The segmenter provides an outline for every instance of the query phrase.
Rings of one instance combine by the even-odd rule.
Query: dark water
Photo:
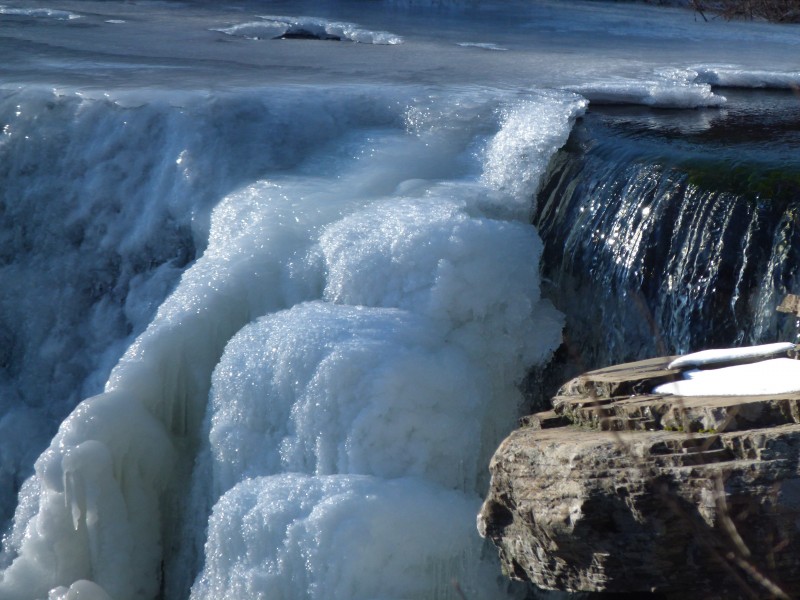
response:
[[[556,363],[567,366],[555,379],[608,364],[708,348],[795,340],[798,332],[794,318],[774,311],[786,293],[800,293],[800,151],[800,98],[792,92],[721,90],[730,99],[726,109],[707,109],[688,112],[624,107],[592,107],[576,126],[567,145],[555,157],[539,197],[534,221],[546,245],[544,265],[545,287],[557,306],[568,315],[567,342]]]

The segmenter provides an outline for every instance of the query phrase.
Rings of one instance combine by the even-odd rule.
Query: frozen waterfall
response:
[[[5,528],[0,565],[0,600],[439,599],[522,598],[527,588],[509,582],[474,527],[490,456],[519,415],[522,380],[539,374],[561,343],[565,317],[539,270],[553,253],[596,265],[608,245],[575,237],[581,229],[609,229],[624,247],[584,289],[581,301],[609,307],[620,280],[644,287],[639,270],[655,217],[673,210],[665,199],[679,178],[664,166],[642,165],[623,152],[604,162],[602,136],[579,138],[601,105],[635,107],[624,117],[680,114],[701,136],[735,105],[720,85],[790,89],[800,81],[795,61],[798,30],[755,23],[700,22],[683,9],[600,2],[342,0],[217,3],[160,1],[10,0],[0,7],[0,445],[0,520]],[[728,197],[699,191],[680,206],[688,230],[674,239],[714,240],[718,219],[740,205]],[[794,212],[763,209],[747,204],[754,234],[769,237],[776,257],[791,255]],[[724,251],[710,243],[706,252],[675,256],[689,280],[701,271],[689,268]],[[783,228],[757,229],[764,212],[777,217]],[[633,347],[621,328],[617,345]]]

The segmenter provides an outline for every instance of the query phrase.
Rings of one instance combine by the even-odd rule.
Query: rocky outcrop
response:
[[[554,399],[552,411],[529,416],[500,446],[491,462],[492,486],[478,518],[479,531],[498,546],[504,570],[511,578],[529,581],[541,588],[575,591],[656,592],[668,598],[800,598],[800,394],[744,397],[682,397],[650,394],[655,385],[680,378],[679,371],[667,369],[671,357],[626,364],[588,373],[566,384]]]

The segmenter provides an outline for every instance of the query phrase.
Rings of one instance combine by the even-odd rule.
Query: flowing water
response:
[[[546,242],[545,267],[549,296],[571,317],[566,333],[581,369],[661,354],[677,354],[703,348],[749,345],[779,340],[795,341],[798,332],[794,318],[775,311],[786,294],[799,291],[798,271],[800,190],[800,100],[793,91],[750,92],[728,89],[725,110],[685,112],[608,107],[591,110],[553,161],[541,193],[535,223]]]
[[[794,334],[771,314],[782,293],[794,290],[797,111],[791,89],[797,82],[798,28],[698,20],[690,10],[601,2],[130,2],[55,1],[0,4],[0,485],[0,520],[4,525],[0,599],[361,598],[515,598],[528,592],[508,582],[474,526],[492,452],[514,424],[525,396],[567,333],[571,366]],[[768,87],[770,92],[733,93],[713,86]]]

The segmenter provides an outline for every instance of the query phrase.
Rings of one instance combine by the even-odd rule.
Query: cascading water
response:
[[[591,368],[665,353],[681,353],[698,349],[795,339],[795,322],[774,310],[786,294],[800,290],[797,274],[800,245],[797,216],[800,205],[800,165],[793,154],[799,146],[796,98],[791,94],[761,93],[773,101],[770,110],[742,115],[736,104],[754,96],[735,94],[728,111],[689,116],[636,110],[595,109],[580,122],[566,147],[556,155],[540,197],[534,221],[546,243],[545,271],[555,303],[568,314],[568,334],[572,348],[580,348],[577,368]],[[753,134],[760,120],[765,123],[759,136]],[[762,146],[765,139],[777,146]]]

